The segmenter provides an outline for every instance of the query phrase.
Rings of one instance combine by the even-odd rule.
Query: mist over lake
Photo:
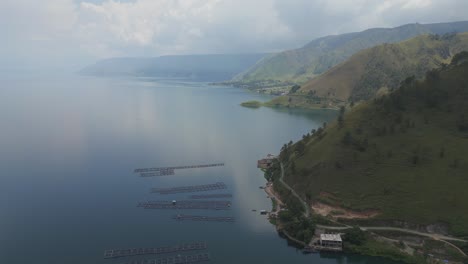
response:
[[[120,78],[112,79],[74,76],[60,77],[28,76],[10,76],[1,78],[0,101],[0,119],[2,130],[0,134],[0,220],[0,263],[114,263],[136,259],[103,260],[105,249],[169,246],[198,241],[206,241],[213,263],[365,263],[375,263],[372,258],[341,255],[304,255],[279,237],[275,229],[264,216],[251,210],[271,209],[271,201],[259,187],[265,184],[262,171],[256,169],[256,161],[269,153],[277,153],[283,143],[301,138],[303,134],[336,116],[334,111],[275,110],[270,108],[250,109],[238,106],[241,102],[249,100],[268,100],[268,96],[263,96],[240,89],[214,86],[203,83],[159,80],[147,78]],[[223,192],[232,194],[232,208],[224,211],[196,210],[147,210],[137,207],[137,203],[149,200],[187,199],[190,194],[162,195],[149,193],[151,188],[206,184],[223,181],[229,188]],[[143,178],[132,172],[136,168],[192,165],[225,162],[225,167],[178,170],[174,176]],[[233,216],[237,220],[233,223],[203,222],[176,222],[171,217],[177,213],[217,216]]]

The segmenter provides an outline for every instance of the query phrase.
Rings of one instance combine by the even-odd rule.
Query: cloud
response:
[[[125,1],[109,0],[46,0],[42,1],[28,0],[2,0],[0,4],[0,33],[5,41],[0,42],[0,51],[3,61],[20,64],[44,62],[59,65],[74,61],[79,64],[100,58],[116,56],[155,56],[168,54],[264,52],[277,51],[301,46],[313,39],[321,36],[362,30],[373,27],[388,27],[417,22],[423,23],[467,20],[468,1],[462,0],[265,0],[132,0]]]

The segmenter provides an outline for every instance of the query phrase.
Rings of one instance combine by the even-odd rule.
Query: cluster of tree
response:
[[[283,145],[280,152],[279,159],[284,162],[288,162],[289,158],[290,158],[291,154],[295,153],[299,155],[299,156],[303,155],[306,148],[306,144],[312,139],[315,138],[322,139],[325,134],[325,128],[327,127],[327,123],[325,121],[320,128],[316,129],[312,129],[309,133],[303,135],[301,140],[294,144],[293,141],[289,141],[288,143]]]
[[[300,86],[296,84],[297,85],[293,85],[290,89],[289,93],[292,94],[296,93],[301,87],[302,86]]]
[[[287,232],[288,234],[301,241],[308,244],[311,240],[315,232],[315,225],[311,219],[307,218],[302,215],[299,216],[291,214],[290,211],[281,211],[278,215],[283,227]]]
[[[356,245],[360,245],[364,244],[367,240],[368,239],[367,234],[358,227],[354,227],[350,229],[347,229],[345,233],[343,238],[344,242],[350,243]]]
[[[289,86],[294,85],[294,83],[286,81],[273,80],[269,79],[271,80],[264,80],[244,81],[229,81],[220,83],[216,83],[218,84],[225,85],[242,88],[256,89],[269,88],[277,87],[282,86]]]
[[[285,230],[293,237],[306,243],[310,242],[311,239],[315,231],[315,226],[311,219],[304,216],[304,207],[298,198],[293,195],[290,191],[280,184],[275,184],[274,187],[276,192],[279,193],[287,207],[287,209],[282,211],[278,213],[278,219]]]
[[[274,182],[276,180],[280,177],[280,170],[281,170],[279,161],[276,159],[274,159],[271,166],[268,168],[266,170],[264,174],[265,179],[270,182]]]
[[[342,139],[342,143],[347,146],[352,146],[357,150],[361,152],[362,152],[366,151],[369,145],[368,138],[366,137],[362,138],[358,137],[353,137],[351,132],[349,131],[347,131],[343,137]]]

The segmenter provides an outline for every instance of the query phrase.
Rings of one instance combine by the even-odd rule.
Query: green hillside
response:
[[[356,102],[362,100],[367,100],[376,96],[384,94],[398,87],[401,81],[410,76],[414,76],[419,79],[428,71],[450,62],[453,55],[462,51],[468,51],[468,32],[458,34],[447,34],[442,36],[434,35],[424,35],[399,43],[381,45],[358,52],[349,59],[303,85],[300,90],[293,94],[274,99],[266,105],[273,106],[306,107],[337,107],[349,101]]]
[[[311,203],[315,201],[363,212],[369,210],[379,213],[370,220],[374,225],[378,223],[395,224],[395,219],[400,224],[425,226],[434,224],[454,235],[461,236],[468,236],[468,131],[468,52],[455,56],[451,65],[427,73],[425,81],[419,81],[412,78],[405,80],[400,88],[390,94],[360,104],[342,113],[336,122],[318,130],[311,135],[305,135],[304,139],[292,145],[284,145],[280,158],[286,166],[285,181],[295,189],[303,198]]]
[[[453,55],[462,51],[468,51],[468,33],[462,33],[457,35],[445,35],[440,37],[436,35],[429,35],[419,36],[404,42],[392,44],[385,44],[359,52],[346,61],[307,83],[301,88],[300,93],[308,94],[310,91],[314,91],[314,95],[322,97],[334,98],[345,101],[350,100],[354,101],[365,100],[372,98],[379,92],[385,92],[397,88],[402,80],[409,76],[414,76],[417,78],[422,78],[427,71],[438,67],[445,63],[449,63]]]
[[[422,34],[442,34],[456,32],[464,32],[468,31],[468,22],[455,22],[451,23],[429,24],[411,24],[402,26],[395,28],[378,28],[366,30],[361,32],[345,34],[320,38],[313,41],[301,48],[282,52],[265,57],[247,71],[235,77],[232,82],[245,86],[251,86],[256,88],[267,87],[273,84],[277,86],[281,86],[281,82],[289,83],[293,82],[301,84],[324,72],[334,66],[344,61],[355,53],[361,50],[385,43],[393,43],[403,41]]]

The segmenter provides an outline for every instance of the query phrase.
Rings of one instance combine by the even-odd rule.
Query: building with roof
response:
[[[268,169],[273,163],[274,159],[276,159],[276,156],[272,155],[273,154],[268,154],[266,158],[257,161],[257,167],[263,169]]]
[[[321,234],[320,237],[320,246],[324,248],[334,249],[338,250],[342,250],[342,245],[343,245],[341,236],[339,235],[341,234]]]

